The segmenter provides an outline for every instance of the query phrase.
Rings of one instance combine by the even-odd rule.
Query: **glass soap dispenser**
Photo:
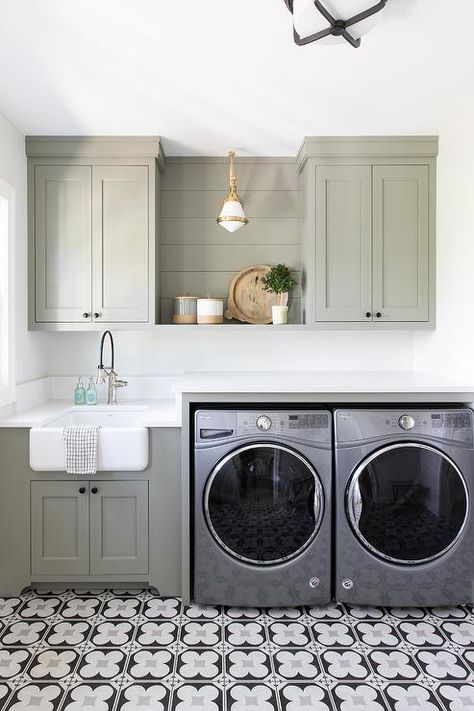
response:
[[[90,377],[88,387],[86,393],[86,405],[97,405],[97,392],[94,381],[93,377]]]
[[[79,377],[78,382],[75,389],[74,396],[74,401],[75,405],[86,405],[86,392],[84,387],[82,383],[82,379],[83,378]]]

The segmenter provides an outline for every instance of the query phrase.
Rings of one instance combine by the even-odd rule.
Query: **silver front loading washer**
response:
[[[285,606],[323,604],[331,599],[331,507],[332,417],[327,410],[231,410],[207,409],[196,411],[194,420],[193,505],[193,599],[199,603],[239,606]]]
[[[335,410],[335,495],[336,499],[335,596],[338,601],[361,605],[412,606],[441,606],[471,602],[474,568],[472,505],[474,489],[473,412],[469,409],[348,410]]]

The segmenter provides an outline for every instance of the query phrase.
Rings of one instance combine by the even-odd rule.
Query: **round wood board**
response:
[[[283,301],[279,301],[278,295],[265,291],[262,285],[262,279],[270,269],[270,265],[254,265],[241,270],[235,274],[229,289],[228,307],[225,313],[226,319],[234,319],[256,325],[271,323],[272,319],[271,306],[280,303],[286,306],[288,299],[288,294],[284,295]]]

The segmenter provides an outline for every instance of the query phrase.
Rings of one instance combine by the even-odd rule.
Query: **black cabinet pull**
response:
[[[93,494],[97,494],[98,493],[98,489],[97,487],[93,487],[91,490],[92,495]]]
[[[381,318],[382,317],[382,313],[381,312],[377,312],[376,315],[377,318]]]
[[[79,489],[79,493],[82,494],[84,494],[86,492],[86,488],[84,487],[80,487]]]
[[[94,319],[100,318],[101,316],[101,314],[97,312],[94,312],[93,315]]]
[[[371,312],[366,312],[366,317],[369,318],[372,316]]]
[[[83,313],[83,318],[86,319],[90,317],[90,313],[86,312]]]

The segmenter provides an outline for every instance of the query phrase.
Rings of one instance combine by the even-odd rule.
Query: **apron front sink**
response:
[[[145,412],[143,408],[121,407],[114,406],[100,407],[96,406],[92,409],[72,408],[59,416],[52,418],[40,426],[31,428],[30,433],[30,467],[35,471],[65,471],[65,443],[63,437],[63,428],[68,425],[96,425],[100,426],[98,438],[98,471],[143,471],[149,464],[148,429],[141,422]]]

